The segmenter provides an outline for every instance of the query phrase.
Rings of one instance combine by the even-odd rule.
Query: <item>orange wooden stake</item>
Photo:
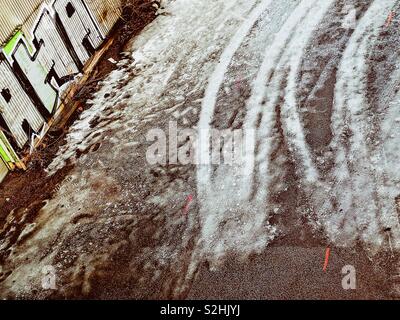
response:
[[[385,28],[388,28],[391,24],[393,20],[394,16],[395,15],[393,11],[391,11],[387,19],[385,26]]]
[[[326,249],[325,260],[323,268],[323,271],[326,272],[328,267],[329,262],[330,254],[331,251],[329,247]]]
[[[187,215],[190,207],[190,205],[193,200],[193,195],[189,195],[187,201],[187,203],[184,209],[183,210],[183,214],[186,215]]]

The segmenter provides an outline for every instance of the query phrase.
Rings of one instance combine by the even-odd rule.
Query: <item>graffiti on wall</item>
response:
[[[49,6],[43,4],[35,24],[30,34],[26,35],[19,30],[2,49],[0,55],[0,132],[3,136],[1,141],[7,140],[4,134],[5,132],[10,142],[8,147],[0,145],[2,151],[0,155],[4,162],[12,162],[16,157],[8,157],[4,150],[9,150],[11,146],[17,150],[24,148],[29,141],[30,145],[32,137],[40,137],[47,122],[54,114],[60,104],[60,96],[74,78],[82,71],[85,64],[100,46],[104,40],[105,36],[101,31],[100,23],[91,12],[84,0],[56,0]]]
[[[9,169],[14,169],[16,165],[20,167],[20,161],[18,156],[13,149],[10,144],[9,144],[7,139],[3,132],[0,132],[0,153],[1,159],[7,167]]]
[[[101,34],[84,2],[80,1],[71,2],[70,0],[56,0],[53,5],[56,13],[56,18],[70,41],[79,59],[81,64],[84,64],[101,44],[103,41]]]
[[[62,87],[66,83],[72,79],[75,75],[79,73],[78,67],[73,58],[73,48],[68,48],[63,39],[60,31],[54,33],[54,30],[58,30],[57,25],[51,16],[50,12],[45,8],[39,18],[33,33],[33,43],[37,51],[41,50],[42,54],[38,56],[39,61],[45,68],[49,75],[49,77],[54,79],[58,87]]]
[[[32,100],[24,89],[13,70],[11,66],[5,58],[0,55],[0,116],[0,124],[5,132],[9,133],[15,140],[16,144],[21,148],[26,144],[30,136],[30,131],[39,131],[46,121],[35,106]]]

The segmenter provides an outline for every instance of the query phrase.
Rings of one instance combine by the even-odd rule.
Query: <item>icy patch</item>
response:
[[[378,248],[387,243],[387,235],[384,230],[390,230],[394,247],[400,247],[398,212],[395,207],[395,200],[400,191],[396,185],[399,176],[390,171],[397,161],[396,150],[392,144],[393,140],[389,138],[392,128],[387,127],[388,119],[384,123],[381,140],[377,139],[381,135],[371,131],[372,118],[367,99],[367,85],[368,55],[385,23],[386,18],[381,12],[389,12],[396,2],[389,0],[384,1],[378,0],[372,3],[359,23],[346,48],[338,72],[338,76],[335,92],[334,112],[332,116],[332,124],[334,132],[334,137],[331,147],[336,152],[335,168],[330,179],[330,185],[325,188],[327,194],[316,191],[314,195],[316,199],[317,207],[321,208],[320,218],[331,240],[342,245],[349,245],[358,240],[366,244]],[[393,104],[390,109],[390,116],[395,118]],[[375,136],[373,143],[371,137]]]

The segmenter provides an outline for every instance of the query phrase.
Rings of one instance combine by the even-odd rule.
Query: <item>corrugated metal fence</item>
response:
[[[38,16],[41,5],[44,3],[50,4],[53,1],[49,0],[0,0],[1,7],[0,12],[0,42],[2,44],[10,38],[13,34],[16,28],[23,28],[29,30],[33,25]]]
[[[103,36],[107,35],[121,15],[121,0],[85,0],[91,12],[95,15],[95,20],[99,21],[99,25]]]
[[[18,27],[24,32],[25,36],[29,37],[32,29],[40,13],[41,8],[44,3],[51,6],[54,0],[0,0],[0,44],[4,44],[15,32]],[[119,18],[121,13],[121,0],[85,0],[86,4],[92,13],[94,14],[103,35],[107,35],[116,22]]]
[[[6,129],[20,149],[30,140],[29,134],[36,135],[31,131],[38,132],[46,126],[45,119],[49,119],[48,113],[53,116],[60,102],[58,98],[61,93],[61,85],[65,91],[64,81],[72,83],[71,79],[83,69],[86,62],[107,36],[121,15],[121,0],[0,0],[0,80],[0,120],[5,123]],[[18,168],[20,163],[17,155],[12,159],[6,159],[0,153],[0,182],[7,166],[11,169],[15,164]],[[14,151],[6,137],[2,148]],[[39,110],[42,105],[47,111]]]

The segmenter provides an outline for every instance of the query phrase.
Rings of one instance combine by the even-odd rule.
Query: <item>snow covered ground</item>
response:
[[[70,177],[65,180],[56,197],[48,202],[34,225],[27,226],[26,232],[32,235],[29,240],[16,243],[5,267],[13,271],[1,285],[3,292],[19,296],[45,296],[49,293],[37,289],[44,266],[54,266],[57,274],[57,296],[182,297],[189,290],[198,269],[206,260],[210,270],[217,270],[231,254],[244,261],[253,254],[262,254],[273,240],[292,233],[297,233],[300,243],[309,230],[330,245],[349,248],[362,243],[370,256],[390,250],[397,255],[400,248],[400,177],[398,159],[400,152],[400,111],[398,52],[399,19],[387,24],[389,12],[399,10],[400,2],[393,0],[167,0],[159,17],[131,42],[124,59],[118,62],[119,69],[112,73],[92,100],[92,105],[71,128],[66,145],[61,149],[48,169],[50,175],[72,161],[76,165]],[[177,121],[180,128],[211,129],[250,129],[255,131],[254,159],[241,168],[224,165],[179,165],[151,166],[146,162],[147,132],[158,127],[168,133],[169,121]],[[182,211],[190,194],[194,196],[186,214]]]

